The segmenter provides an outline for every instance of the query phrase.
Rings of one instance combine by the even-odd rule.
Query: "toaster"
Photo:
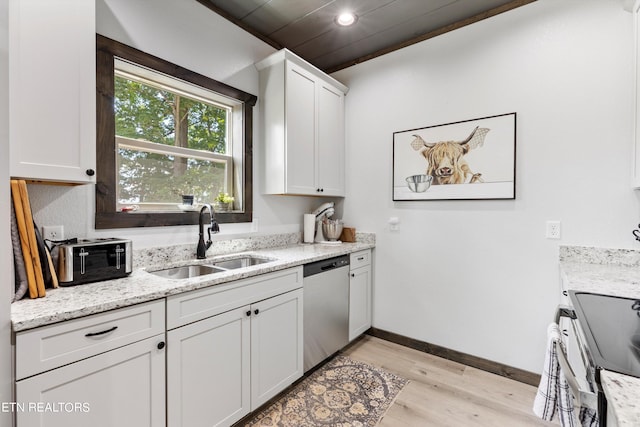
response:
[[[58,281],[60,286],[68,286],[124,277],[132,272],[132,240],[113,238],[99,238],[97,239],[80,239],[75,243],[64,244],[57,246],[58,250]]]

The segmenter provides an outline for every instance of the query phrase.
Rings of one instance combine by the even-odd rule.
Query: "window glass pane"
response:
[[[144,140],[161,144],[204,150],[223,154],[228,152],[228,132],[231,108],[209,103],[155,87],[127,78],[115,76],[115,99],[116,135],[126,137]]]
[[[141,139],[161,144],[174,145],[174,127],[172,99],[173,97],[169,92],[161,90],[136,82],[116,76],[115,81],[115,96],[114,103],[116,123],[116,135],[137,139]]]
[[[117,158],[119,180],[118,189],[118,204],[159,203],[177,204],[181,203],[181,194],[193,194],[195,203],[211,202],[220,191],[225,191],[226,169],[228,162],[218,160],[211,161],[182,157],[175,155],[153,153],[127,148],[119,148]]]
[[[115,98],[116,140],[120,137],[152,142],[153,148],[135,147],[118,145],[117,164],[119,180],[117,202],[122,205],[129,204],[149,204],[146,209],[173,209],[168,205],[181,203],[181,194],[193,194],[195,203],[211,203],[219,193],[233,193],[230,169],[233,164],[231,156],[226,161],[219,158],[208,160],[202,159],[203,151],[223,156],[231,150],[228,130],[231,126],[232,108],[206,101],[185,96],[175,89],[158,87],[136,79],[115,75]],[[169,152],[164,153],[163,145],[187,149],[187,153],[177,154],[166,148]]]

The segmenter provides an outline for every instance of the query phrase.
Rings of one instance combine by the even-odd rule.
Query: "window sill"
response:
[[[195,211],[185,212],[168,212],[164,213],[137,211],[130,212],[96,213],[95,220],[95,229],[102,229],[124,228],[143,227],[154,227],[188,225],[197,225],[199,222],[199,212]],[[230,223],[235,223],[252,222],[252,214],[240,212],[216,212],[215,217],[216,221],[221,224]],[[207,213],[207,224],[209,216]]]

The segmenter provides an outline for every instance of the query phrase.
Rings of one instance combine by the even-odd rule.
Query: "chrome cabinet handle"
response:
[[[114,331],[118,328],[118,326],[114,326],[111,328],[98,332],[93,332],[85,334],[85,337],[91,337],[103,335]]]

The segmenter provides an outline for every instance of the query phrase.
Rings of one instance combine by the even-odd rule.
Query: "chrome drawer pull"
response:
[[[85,334],[85,337],[92,337],[106,334],[116,330],[119,327],[117,326],[113,326],[112,328],[102,331],[98,332],[94,332]]]

